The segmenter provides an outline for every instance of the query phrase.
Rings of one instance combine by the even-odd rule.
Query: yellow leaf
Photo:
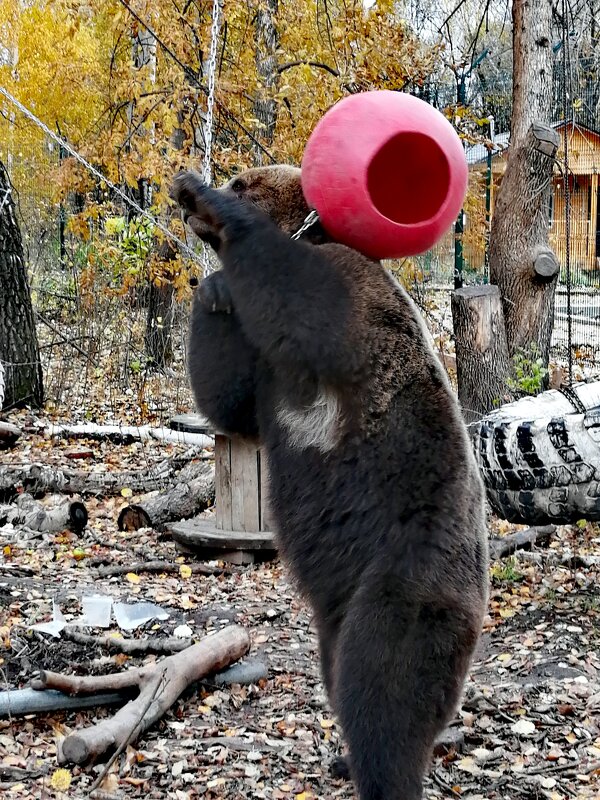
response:
[[[188,565],[182,564],[180,567],[180,576],[185,579],[186,579],[190,578],[192,574],[192,570],[191,569]]]
[[[62,768],[60,768],[55,770],[51,778],[51,785],[55,790],[64,792],[68,789],[71,783],[71,774],[69,770]]]
[[[335,723],[334,724],[334,720],[328,719],[324,719],[320,721],[320,724],[323,729],[329,729],[333,727]]]
[[[510,618],[514,616],[516,612],[512,609],[504,609],[504,608],[499,611],[500,616],[504,619]]]
[[[127,487],[124,487],[121,491],[121,495],[125,498],[130,498],[133,494],[131,489]]]
[[[126,574],[126,580],[131,583],[136,585],[140,583],[141,580],[139,576],[135,573],[130,572]]]
[[[119,785],[119,779],[118,774],[114,773],[108,773],[105,777],[101,784],[101,788],[103,792],[110,794],[114,794],[118,789]]]

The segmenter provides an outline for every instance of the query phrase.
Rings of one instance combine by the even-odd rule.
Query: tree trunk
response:
[[[278,84],[277,59],[277,51],[279,43],[279,38],[276,23],[276,17],[278,10],[278,0],[260,0],[255,20],[256,42],[256,67],[259,80],[259,84],[254,104],[254,116],[258,122],[256,137],[257,141],[266,146],[272,144],[277,120],[277,102],[274,96]],[[254,143],[253,148],[254,165],[259,166],[263,165],[263,151]]]
[[[552,49],[552,20],[553,0],[513,0],[512,14],[513,30],[513,76],[511,130],[510,147],[515,148],[522,144],[533,121],[548,121],[551,107],[553,54]]]
[[[150,285],[145,338],[145,345],[148,356],[155,367],[162,368],[170,363],[173,355],[172,338],[172,333],[174,314],[174,291],[172,283],[167,279],[159,285],[151,280]],[[169,245],[163,243],[159,248],[159,257],[165,264],[174,259],[175,255],[173,248]]]
[[[554,295],[559,269],[558,261],[548,245],[549,208],[554,160],[559,141],[558,135],[548,126],[552,85],[552,0],[513,0],[513,108],[511,122],[511,139],[506,170],[499,190],[491,228],[489,257],[490,281],[498,285],[502,298],[509,355],[513,355],[520,347],[529,352],[534,344],[547,365],[554,314]]]
[[[43,405],[43,385],[36,330],[26,271],[22,240],[16,217],[11,184],[4,165],[0,162],[0,359],[4,367],[4,408],[22,404]]]
[[[501,300],[498,286],[476,285],[455,290],[452,296],[452,312],[455,336],[458,394],[466,424],[478,421],[484,414],[506,401],[506,379],[509,369],[509,362]]]
[[[559,263],[548,242],[549,219],[548,215],[554,160],[559,141],[558,134],[546,125],[534,122],[522,143],[515,148],[511,146],[506,169],[498,194],[491,229],[489,258],[490,281],[499,287],[502,299],[509,356],[521,348],[530,352],[533,345],[537,346],[544,363],[548,363],[554,316],[554,296],[559,270]]]
[[[145,339],[145,347],[151,363],[159,369],[171,363],[173,353],[172,340],[174,293],[172,285],[166,274],[160,284],[150,278]],[[132,56],[134,70],[147,69],[147,81],[152,88],[156,81],[156,42],[154,37],[147,29],[140,25],[135,25],[133,31]],[[143,209],[151,203],[152,187],[147,179],[139,179],[139,202]],[[165,241],[159,247],[159,260],[166,262],[173,260],[176,254],[169,242]],[[128,109],[130,128],[134,125],[135,102],[131,102]],[[150,134],[153,140],[155,135],[151,129]]]

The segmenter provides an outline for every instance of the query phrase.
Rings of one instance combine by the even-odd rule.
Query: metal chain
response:
[[[317,210],[311,210],[305,219],[301,226],[291,237],[292,240],[299,240],[303,233],[319,221],[319,216]]]
[[[206,115],[204,123],[204,153],[202,173],[202,177],[205,184],[210,185],[212,180],[212,159],[215,92],[215,85],[217,66],[217,51],[219,38],[221,15],[221,0],[213,0],[212,21],[210,35],[210,43],[207,75],[208,79],[208,90]],[[202,250],[202,260],[204,276],[215,270],[216,265],[209,252],[209,246],[205,243]]]
[[[72,156],[140,215],[150,220],[157,229],[174,242],[178,244],[189,257],[196,261],[200,261],[198,254],[193,250],[166,226],[132,199],[116,185],[108,179],[73,148],[68,142],[57,135],[44,123],[5,88],[0,85],[0,93],[36,125],[50,138]]]
[[[207,111],[204,126],[204,140],[205,146],[202,175],[204,182],[210,185],[212,176],[211,164],[212,160],[213,126],[215,95],[215,85],[217,62],[217,52],[219,36],[221,15],[221,0],[213,0],[212,21],[210,35],[210,44],[207,75],[208,79]]]
[[[10,186],[4,190],[4,195],[1,200],[0,203],[0,213],[2,212],[5,205],[6,205],[9,200],[11,193],[11,188]]]

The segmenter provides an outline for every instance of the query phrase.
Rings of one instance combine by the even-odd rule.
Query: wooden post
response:
[[[483,415],[506,401],[506,380],[509,370],[509,360],[500,292],[496,285],[474,285],[455,290],[452,296],[452,311],[454,327],[459,400],[467,423],[475,422]]]
[[[276,548],[274,537],[270,530],[267,513],[267,489],[268,483],[266,461],[257,440],[230,437],[217,432],[215,438],[215,519],[199,517],[169,526],[175,540],[186,548],[197,548],[207,552],[212,549],[221,558],[237,563],[247,564],[254,562],[254,553],[260,550],[272,553]],[[207,422],[196,415],[182,415],[175,420],[177,429],[208,432]]]
[[[597,234],[598,186],[598,175],[595,171],[591,176],[590,221],[590,256],[588,269],[592,270],[596,269],[598,254],[596,250]]]
[[[215,489],[216,525],[219,530],[254,532],[267,530],[265,515],[266,467],[258,442],[249,439],[231,438],[222,434],[215,434]]]

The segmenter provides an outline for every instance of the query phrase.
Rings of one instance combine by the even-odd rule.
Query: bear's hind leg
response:
[[[336,707],[350,751],[350,769],[361,800],[421,800],[423,780],[428,768],[435,739],[452,717],[458,703],[472,653],[480,631],[480,616],[477,610],[444,607],[442,598],[432,593],[430,602],[425,601],[420,587],[404,588],[397,577],[367,579],[367,575],[353,599],[340,631],[336,681]]]

